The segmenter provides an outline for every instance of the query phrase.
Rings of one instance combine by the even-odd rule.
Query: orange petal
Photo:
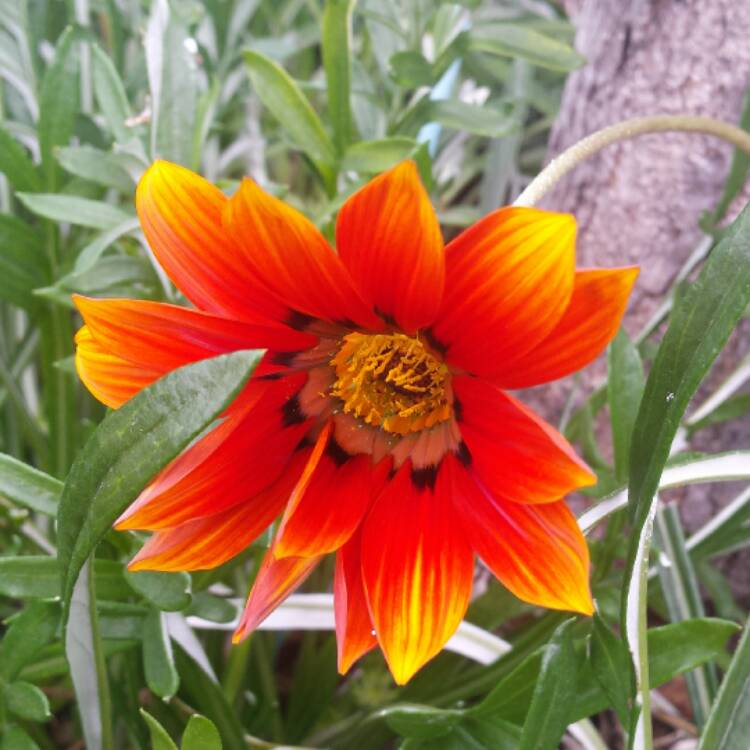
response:
[[[481,487],[451,455],[445,459],[447,473],[450,477],[457,508],[471,546],[502,583],[519,598],[529,603],[549,608],[573,611],[589,615],[594,612],[589,585],[589,558],[587,545],[572,513],[563,501],[539,505],[524,505],[506,502],[491,495],[487,488]]]
[[[276,559],[272,547],[265,555],[247,601],[239,624],[232,637],[233,643],[238,643],[246,637],[290,594],[307,578],[318,563],[320,558],[291,558]]]
[[[227,418],[164,469],[117,522],[116,528],[156,530],[174,527],[195,519],[215,514],[250,499],[278,478],[310,425],[304,417],[290,412],[288,404],[293,402],[293,388],[299,390],[304,374],[274,382],[260,398],[248,408],[231,411]]]
[[[578,456],[563,436],[519,401],[487,382],[466,376],[453,378],[453,388],[458,401],[459,427],[469,454],[465,461],[471,461],[471,469],[487,486],[493,495],[503,500],[521,503],[545,503],[557,500],[577,488],[595,484],[596,476]]]
[[[168,370],[197,360],[240,349],[265,348],[286,351],[307,348],[317,343],[315,337],[278,325],[241,322],[174,305],[142,300],[120,299],[106,299],[100,300],[74,295],[73,300],[96,341],[110,353],[133,362]]]
[[[280,478],[268,488],[247,501],[210,516],[193,520],[179,526],[161,531],[151,536],[127,567],[131,570],[185,571],[215,568],[241,552],[257,538],[281,512],[306,461],[307,454],[299,453],[294,456]]]
[[[439,309],[445,282],[445,267],[443,243],[436,215],[420,179],[414,162],[406,161],[377,177],[351,196],[340,209],[336,229],[336,238],[338,251],[363,295],[388,320],[394,320],[405,331],[412,332],[433,322]]]
[[[595,359],[615,336],[626,308],[629,295],[639,271],[638,266],[612,269],[583,269],[576,272],[573,294],[567,309],[552,331],[533,349],[515,360],[509,359],[492,380],[505,388],[526,388],[563,377],[580,369]]]
[[[80,379],[95,398],[109,407],[117,409],[138,392],[168,372],[169,368],[138,365],[109,353],[96,342],[87,326],[83,326],[77,333],[75,338],[76,346],[75,365]]]
[[[508,207],[493,212],[457,237],[446,248],[446,290],[438,318],[431,332],[437,344],[445,348],[447,361],[471,373],[489,377],[502,370],[506,359],[514,359],[535,347],[551,332],[566,310],[573,290],[574,270],[575,221],[572,216],[533,209]]]
[[[472,586],[473,556],[453,507],[449,487],[440,475],[433,490],[434,471],[430,470],[412,471],[411,462],[407,461],[377,499],[363,525],[361,550],[363,579],[376,635],[395,681],[402,685],[430,659],[438,653],[460,624],[467,608]]]
[[[181,291],[200,309],[237,318],[260,315],[269,320],[285,321],[290,313],[289,307],[274,297],[258,280],[233,241],[223,227],[222,212],[228,199],[219,189],[188,169],[165,161],[156,161],[144,174],[137,188],[136,205],[143,231],[158,261]]]
[[[300,488],[307,478],[303,475],[290,500],[276,536],[275,551],[278,557],[295,556],[315,556],[334,551],[347,541],[361,522],[373,496],[374,475],[371,464],[371,457],[363,455],[349,456],[335,441],[329,442],[327,433],[322,451],[305,486]]]
[[[354,662],[374,647],[377,642],[368,609],[362,577],[360,548],[361,542],[361,533],[356,533],[348,542],[339,549],[337,554],[334,581],[334,602],[338,658],[338,669],[341,674],[348,672]]]
[[[261,189],[253,180],[244,179],[239,189],[226,205],[224,212],[225,227],[240,247],[244,265],[285,304],[304,314],[331,322],[352,322],[362,326],[376,328],[383,325],[359,296],[345,267],[315,225],[299,212]]]

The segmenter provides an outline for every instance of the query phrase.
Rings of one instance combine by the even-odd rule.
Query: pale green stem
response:
[[[532,181],[515,201],[514,206],[535,206],[553,186],[576,165],[597,153],[608,145],[642,135],[663,132],[695,132],[712,135],[726,141],[750,155],[750,134],[738,127],[709,117],[682,115],[656,115],[630,119],[602,129],[584,138],[553,159]]]

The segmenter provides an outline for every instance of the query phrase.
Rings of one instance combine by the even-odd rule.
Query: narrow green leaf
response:
[[[32,192],[42,190],[42,184],[36,168],[28,154],[18,141],[10,135],[5,128],[0,127],[0,172],[4,174],[15,190]]]
[[[31,662],[39,650],[54,640],[60,619],[60,610],[58,602],[34,601],[27,604],[22,612],[11,620],[0,644],[0,675],[7,680],[13,680],[25,665]]]
[[[139,572],[125,571],[125,579],[131,587],[159,609],[165,611],[179,611],[185,609],[191,603],[191,580],[189,574],[182,572],[171,573],[165,572],[153,572],[149,571]]]
[[[655,524],[656,541],[661,552],[658,567],[662,591],[667,604],[670,620],[676,622],[705,616],[702,598],[694,568],[686,547],[685,539],[677,509],[673,504],[658,509]],[[717,689],[717,678],[715,665],[709,664],[687,674],[686,680],[695,723],[700,727],[704,725]]]
[[[733,657],[729,668],[721,684],[697,750],[743,750],[747,747],[748,737],[750,733],[750,621],[745,626],[743,635]]]
[[[171,644],[162,613],[157,608],[151,608],[147,614],[143,624],[143,663],[147,686],[160,698],[168,699],[175,695],[179,687],[179,676],[175,667]]]
[[[246,750],[247,746],[244,737],[244,731],[235,712],[229,704],[221,689],[204,671],[180,646],[175,646],[175,659],[182,682],[182,689],[186,693],[191,704],[215,724],[221,736],[223,746],[228,750]]]
[[[49,516],[55,516],[63,485],[62,482],[6,454],[0,454],[0,495],[6,498],[11,502]]]
[[[16,725],[9,725],[4,728],[0,737],[0,750],[40,750],[40,748],[22,728]]]
[[[4,692],[4,697],[8,710],[19,718],[42,723],[51,717],[47,696],[36,686],[30,683],[22,681],[16,681],[7,685]]]
[[[82,249],[76,259],[74,269],[74,273],[82,273],[92,268],[97,262],[103,253],[117,240],[123,236],[140,228],[139,221],[135,216],[126,221],[101,234]]]
[[[521,58],[541,67],[567,72],[577,69],[585,63],[585,59],[574,50],[570,45],[528,27],[509,23],[488,23],[477,25],[469,34],[469,46],[472,50],[494,54],[506,57]]]
[[[625,483],[629,473],[629,464],[630,444],[637,411],[643,392],[645,378],[642,363],[637,349],[629,338],[624,329],[620,330],[608,349],[608,393],[615,461],[615,475],[618,481]]]
[[[342,160],[341,169],[355,171],[362,174],[376,174],[386,170],[403,160],[413,156],[419,146],[416,140],[406,137],[396,136],[379,140],[358,142],[354,144],[347,149]]]
[[[60,572],[58,564],[54,557],[25,555],[0,557],[0,594],[21,599],[34,598],[48,598],[59,597],[61,593]],[[95,564],[95,573],[102,598],[120,600],[127,598],[131,594],[131,590],[125,583],[122,573],[122,563],[110,560],[97,560]]]
[[[67,145],[73,133],[75,118],[79,105],[78,47],[75,31],[69,27],[63,33],[58,40],[53,60],[44,77],[41,88],[38,135],[45,188],[53,192],[57,188],[59,168],[56,161],[54,151],[56,147]]]
[[[34,289],[45,282],[44,270],[47,264],[44,257],[41,236],[27,224],[11,214],[0,214],[0,299],[33,312],[38,304],[32,293]]]
[[[131,219],[131,215],[120,209],[108,203],[76,196],[45,193],[17,193],[18,197],[27,208],[39,216],[58,222],[64,222],[100,230],[109,230]]]
[[[335,164],[336,159],[334,147],[321,122],[308,100],[294,81],[280,66],[267,57],[256,51],[248,50],[242,54],[254,89],[263,103],[289,134],[296,146],[308,154],[315,162],[319,162],[323,167],[329,167]]]
[[[352,13],[356,0],[326,0],[322,24],[322,53],[327,85],[329,118],[333,128],[335,147],[340,155],[351,142],[353,134],[353,122],[350,98],[351,80],[351,37]]]
[[[215,725],[207,718],[200,715],[194,714],[189,720],[182,738],[181,750],[222,750],[222,744],[220,735]]]
[[[389,60],[389,73],[397,84],[406,88],[414,88],[433,85],[434,79],[434,74],[432,66],[421,53],[415,50],[403,50],[393,55]]]
[[[88,145],[64,147],[57,150],[58,160],[65,170],[72,174],[97,184],[116,189],[128,195],[132,194],[134,187],[133,181],[128,173],[121,165],[118,159],[108,152]]]
[[[629,723],[629,708],[630,686],[632,682],[632,665],[625,645],[609,628],[597,613],[594,617],[590,645],[590,658],[592,671],[599,684],[617,713],[623,727],[627,727]]]
[[[418,739],[432,739],[449,733],[462,717],[462,711],[441,709],[423,705],[402,703],[381,710],[377,716],[384,718],[387,724],[402,737]]]
[[[198,99],[198,72],[196,58],[190,52],[186,43],[191,38],[178,13],[174,12],[166,0],[158,0],[153,3],[145,38],[145,50],[151,96],[151,158],[164,158],[187,166],[191,164],[194,135],[195,117]]]
[[[497,718],[479,718],[468,715],[447,734],[427,739],[410,738],[400,745],[399,750],[486,750],[490,748],[494,750],[518,750],[521,731],[517,726]]]
[[[130,118],[132,114],[123,83],[115,66],[105,52],[97,45],[92,45],[92,76],[94,92],[98,103],[110,131],[118,143],[125,143],[133,137],[133,130],[126,125],[126,121]]]
[[[60,503],[58,518],[59,558],[63,580],[63,604],[66,612],[75,581],[84,562],[116,519],[161,468],[176,456],[225,409],[243,386],[260,359],[260,352],[242,351],[199,362],[177,369],[142,391],[117,411],[110,413],[97,429],[79,455],[68,476]]]
[[[218,623],[226,623],[232,621],[237,615],[237,608],[230,600],[202,591],[194,594],[190,605],[184,614],[195,616]]]
[[[429,102],[426,116],[448,128],[464,131],[477,135],[492,138],[496,138],[508,135],[518,129],[519,125],[515,109],[511,107],[500,109],[489,103],[481,106],[469,104],[458,100],[435,100]]]
[[[648,378],[633,433],[630,461],[630,489],[629,498],[631,517],[635,523],[635,538],[647,515],[680,420],[691,398],[750,301],[750,209],[745,208],[710,255],[698,279],[684,294],[675,307],[669,327],[660,346]]]
[[[143,709],[140,709],[140,713],[148,727],[151,741],[151,750],[179,750],[167,732],[156,719]]]
[[[578,667],[571,634],[572,620],[567,620],[556,629],[550,641],[544,649],[538,678],[523,728],[519,750],[544,750],[557,746],[568,723],[567,718],[575,695],[570,688],[574,683]]]

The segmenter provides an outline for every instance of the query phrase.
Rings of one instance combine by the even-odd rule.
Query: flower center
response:
[[[451,413],[449,372],[446,366],[438,359],[417,339],[401,334],[383,334],[371,335],[352,333],[344,337],[342,346],[331,362],[338,377],[331,389],[331,394],[343,401],[343,410],[371,425],[380,427],[386,431],[403,435],[431,427],[448,419]]]

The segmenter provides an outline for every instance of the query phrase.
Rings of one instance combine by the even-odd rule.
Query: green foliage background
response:
[[[689,400],[750,301],[750,221],[745,213],[712,251],[715,227],[746,178],[747,161],[737,157],[719,207],[704,221],[707,237],[682,275],[709,256],[700,279],[679,301],[663,343],[654,334],[674,303],[671,290],[658,316],[632,341],[622,332],[609,349],[607,386],[583,397],[574,384],[562,426],[597,472],[595,518],[582,524],[607,526],[592,538],[594,590],[600,613],[591,621],[532,609],[491,582],[471,606],[468,621],[504,637],[512,649],[488,666],[445,652],[400,690],[392,684],[379,654],[370,654],[346,681],[336,675],[334,636],[323,631],[259,632],[233,649],[222,626],[234,617],[264,550],[264,540],[217,570],[194,574],[128,574],[123,567],[143,538],[106,530],[151,476],[218,415],[253,369],[255,355],[242,353],[181,369],[108,417],[76,380],[72,362],[75,322],[70,293],[182,301],[147,249],[135,216],[132,195],[141,172],[157,157],[183,163],[230,191],[246,173],[309,215],[329,236],[337,207],[361,183],[405,157],[415,158],[448,236],[515,197],[541,166],[566,73],[585,63],[572,47],[573,31],[554,2],[438,2],[423,0],[127,0],[0,0],[0,608],[0,749],[67,747],[165,749],[275,747],[449,749],[455,748],[555,748],[569,726],[586,749],[621,741],[638,748],[639,695],[685,672],[696,733],[706,727],[701,749],[743,748],[750,731],[750,647],[746,632],[732,660],[727,645],[747,616],[713,561],[750,541],[750,492],[741,493],[726,513],[687,539],[673,506],[656,510],[656,490],[689,482],[750,479],[750,452],[708,457],[677,452],[685,435],[745,414],[750,404],[740,388],[750,375],[748,362],[691,417],[684,417]],[[602,409],[609,414],[615,460],[604,459],[592,425]],[[159,446],[121,440],[136,430],[159,429]],[[322,566],[306,587],[321,592],[330,584],[330,567]],[[97,485],[98,474],[114,466],[117,488]],[[618,717],[620,729],[603,733],[602,711]],[[641,668],[637,681],[626,641]],[[656,555],[647,556],[654,522]],[[188,616],[201,617],[202,627],[190,628]],[[631,514],[624,512],[629,482]]]

